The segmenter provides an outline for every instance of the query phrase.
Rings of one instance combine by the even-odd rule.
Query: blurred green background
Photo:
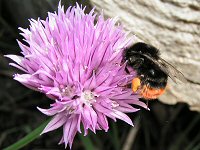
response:
[[[6,54],[16,54],[20,55],[20,50],[15,39],[21,40],[22,38],[19,34],[18,27],[28,28],[29,24],[28,19],[32,18],[36,19],[39,17],[43,19],[47,17],[47,13],[48,11],[52,12],[57,10],[58,0],[0,0],[0,149],[9,146],[29,133],[48,118],[36,109],[37,106],[47,108],[51,102],[43,94],[28,89],[16,81],[13,80],[13,74],[20,72],[7,64],[11,61],[3,57]],[[142,110],[142,111],[128,115],[134,120],[135,128],[130,127],[129,125],[119,120],[115,123],[111,120],[109,120],[110,130],[106,133],[102,131],[98,131],[96,135],[90,132],[88,136],[77,135],[75,138],[72,149],[75,150],[94,150],[92,149],[99,150],[200,150],[200,114],[196,112],[191,112],[186,104],[179,104],[172,106],[160,103],[159,101],[152,101],[148,104],[151,110],[151,111]],[[57,130],[41,136],[37,139],[23,148],[29,150],[55,150],[64,149],[64,145],[57,145],[62,135],[62,130]],[[70,5],[74,5],[76,1],[62,0],[62,3],[66,8]],[[91,7],[88,0],[81,0],[77,2],[87,6],[89,11]]]

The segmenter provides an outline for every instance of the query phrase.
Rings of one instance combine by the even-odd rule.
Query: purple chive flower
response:
[[[106,131],[109,129],[108,118],[112,118],[113,120],[120,119],[133,126],[132,120],[124,113],[134,112],[140,110],[131,106],[131,104],[138,105],[146,108],[146,105],[138,100],[138,95],[133,93],[131,89],[127,88],[123,85],[130,84],[135,75],[134,72],[128,75],[125,71],[126,64],[122,64],[122,55],[124,48],[130,45],[131,39],[126,37],[126,35],[123,31],[121,26],[115,26],[116,19],[110,19],[104,20],[103,15],[97,17],[93,10],[88,14],[84,14],[84,9],[78,5],[75,7],[69,7],[65,13],[63,6],[58,5],[58,13],[48,13],[47,20],[30,20],[30,29],[21,29],[26,45],[18,41],[19,45],[22,50],[23,57],[14,55],[6,55],[16,63],[11,63],[11,65],[25,72],[24,74],[16,74],[13,78],[30,88],[44,93],[50,98],[54,100],[49,109],[37,108],[43,113],[49,116],[54,116],[42,133],[44,133],[63,127],[63,136],[60,142],[71,147],[75,136],[77,132],[81,132],[80,126],[82,123],[84,130],[84,134],[87,135],[89,129],[95,132],[102,129]],[[95,17],[97,21],[95,24]]]

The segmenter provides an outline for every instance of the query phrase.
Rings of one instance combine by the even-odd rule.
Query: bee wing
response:
[[[160,62],[160,64],[165,66],[167,70],[168,74],[169,77],[176,82],[177,80],[177,79],[185,83],[186,81],[187,83],[187,81],[183,74],[172,65],[163,59],[161,58],[159,58],[158,62]]]
[[[158,65],[160,69],[168,75],[173,81],[177,83],[177,79],[183,82],[187,82],[187,81],[182,73],[178,70],[172,65],[166,61],[164,59],[160,58],[157,60],[156,60],[145,54],[144,55],[144,56],[153,62],[157,65]]]

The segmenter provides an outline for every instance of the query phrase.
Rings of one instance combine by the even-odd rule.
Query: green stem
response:
[[[95,150],[95,148],[89,136],[90,135],[84,136],[82,135],[84,134],[79,134],[79,138],[80,138],[85,148],[85,150]]]
[[[42,132],[44,128],[48,123],[50,120],[47,120],[38,127],[31,132],[27,135],[15,143],[11,145],[6,148],[2,149],[5,150],[17,150],[25,146],[31,142],[39,137],[41,132]]]
[[[114,122],[111,123],[112,129],[111,134],[112,132],[112,137],[111,137],[113,145],[115,148],[115,150],[120,150],[121,149],[120,146],[120,142],[118,130],[117,126],[118,125]]]

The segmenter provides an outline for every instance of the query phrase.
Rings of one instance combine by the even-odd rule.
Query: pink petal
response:
[[[120,105],[115,108],[115,109],[121,112],[127,113],[139,111],[141,109],[137,109],[126,103],[122,102],[116,102]]]
[[[59,113],[61,109],[62,111],[63,107],[64,107],[65,110],[66,108],[63,106],[59,105],[55,105],[57,106],[53,106],[52,108],[48,109],[44,109],[37,107],[38,110],[42,112],[42,113],[47,115],[48,116],[52,116],[58,113],[58,111]]]
[[[92,127],[93,132],[95,132],[95,128],[97,123],[97,115],[95,111],[94,111],[92,107],[88,106],[86,106],[83,108],[83,112],[82,115],[87,124]]]
[[[127,98],[132,94],[132,91],[128,92],[126,91],[124,91],[120,93],[115,93],[115,95],[112,95],[112,99],[118,99],[116,100]],[[131,99],[132,99],[132,98],[131,97]]]
[[[26,73],[28,73],[27,70],[26,70],[20,66],[14,63],[9,63],[9,65],[17,68],[25,72]]]
[[[84,87],[86,89],[91,89],[95,88],[96,84],[96,81],[95,74],[93,71],[93,74],[91,78],[85,82]]]
[[[37,80],[31,79],[31,75],[27,74],[20,74],[22,75],[16,74],[14,77],[14,79],[20,82],[27,87],[34,90],[38,91],[37,87],[39,87],[38,82],[37,84]]]
[[[70,118],[69,117],[64,125],[63,129],[64,137],[65,147],[67,147],[68,142],[70,147],[70,150],[73,142],[73,140],[76,134],[77,130],[78,116],[73,116],[75,117]]]
[[[100,87],[95,88],[94,92],[95,92],[102,96],[106,96],[110,94],[111,92],[111,90],[112,92],[115,87],[114,85],[114,87],[112,86],[106,86],[108,87],[102,86],[98,86]]]
[[[43,134],[51,131],[56,129],[60,127],[67,121],[67,117],[62,114],[57,114],[57,115],[53,117],[53,118],[47,125],[41,134]]]
[[[124,121],[130,125],[133,126],[132,120],[124,113],[120,112],[121,111],[115,110],[113,109],[111,113],[110,111],[110,115],[111,115],[117,118],[122,120],[123,121]]]
[[[111,110],[106,107],[100,104],[96,103],[94,104],[93,105],[93,106],[97,112],[101,112],[102,113],[110,118],[112,118],[115,122],[116,120],[115,118],[112,114],[111,116],[111,111],[113,110]]]
[[[22,56],[12,55],[5,55],[5,57],[9,58],[14,61],[18,64],[21,65],[22,62],[24,58]]]
[[[106,117],[103,113],[98,112],[97,114],[98,118],[98,122],[101,128],[105,130],[107,132],[109,128],[108,123],[108,121]]]

